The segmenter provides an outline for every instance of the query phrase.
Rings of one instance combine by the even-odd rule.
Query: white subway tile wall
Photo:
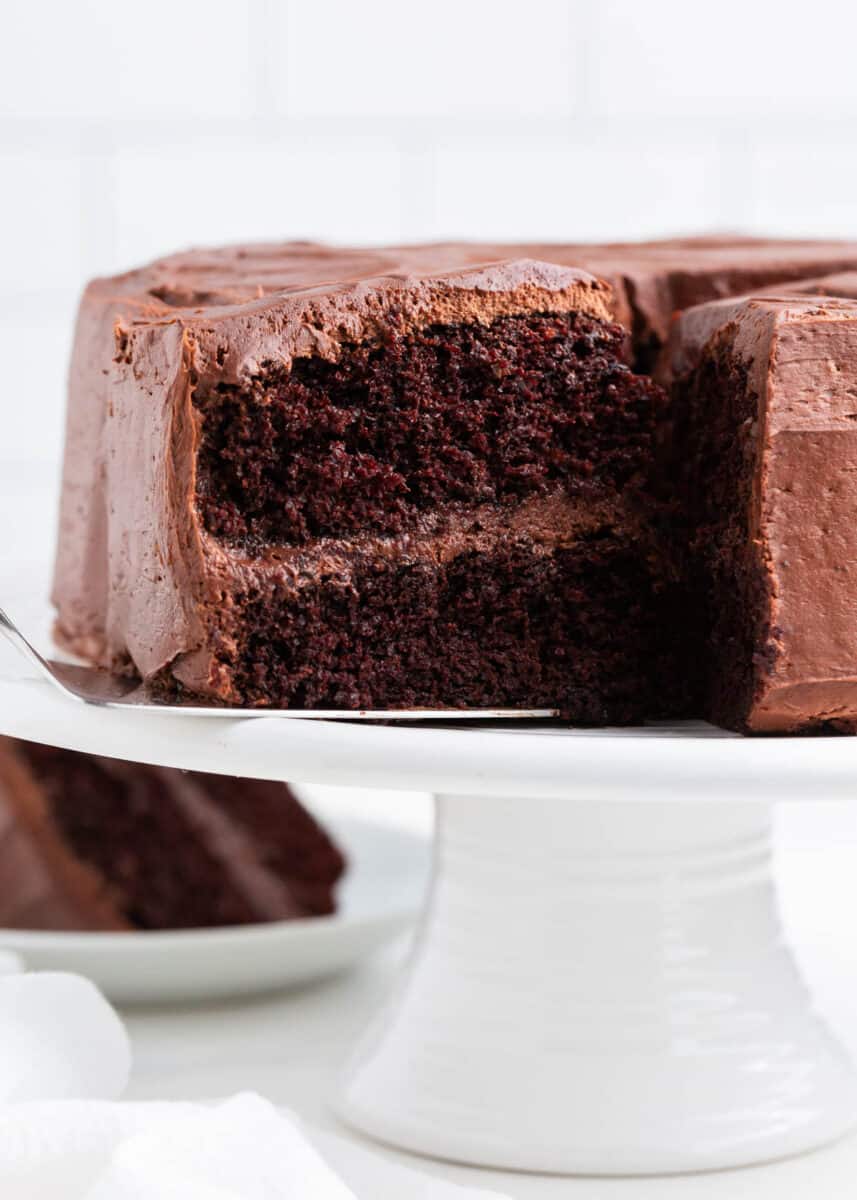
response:
[[[65,362],[77,293],[87,276],[116,271],[186,244],[244,238],[316,237],[365,243],[454,237],[558,239],[639,237],[710,228],[857,236],[857,74],[852,69],[857,7],[829,0],[814,21],[798,3],[721,0],[714,9],[676,0],[435,0],[430,6],[388,0],[150,0],[143,6],[117,6],[105,0],[29,0],[4,6],[0,62],[0,347],[5,369],[0,459],[56,458],[60,452]]]

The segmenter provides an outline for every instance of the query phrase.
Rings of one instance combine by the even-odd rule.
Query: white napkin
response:
[[[384,1176],[383,1192],[407,1200],[490,1200],[489,1194],[447,1185],[421,1173],[391,1166],[367,1151],[335,1155],[347,1165],[356,1160],[357,1192],[352,1191],[326,1163],[296,1119],[255,1094],[242,1094],[218,1104],[118,1102],[131,1069],[128,1037],[116,1013],[93,985],[79,976],[57,973],[21,974],[0,951],[0,1197],[4,1200],[378,1200],[378,1180]]]
[[[353,1194],[326,1165],[293,1118],[280,1114],[270,1103],[255,1095],[243,1094],[212,1107],[183,1103],[32,1102],[0,1108],[0,1195],[21,1200],[168,1200],[210,1200],[353,1200]]]
[[[119,1098],[127,1084],[132,1060],[126,1030],[112,1008],[93,984],[79,976],[62,973],[10,973],[0,976],[0,1102],[53,1099]]]

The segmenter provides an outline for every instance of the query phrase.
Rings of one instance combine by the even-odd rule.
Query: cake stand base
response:
[[[771,813],[761,802],[613,801],[441,795],[437,802],[438,823],[433,887],[411,963],[393,1001],[369,1035],[347,1073],[339,1107],[346,1122],[381,1140],[423,1154],[485,1166],[566,1174],[637,1175],[731,1168],[799,1153],[829,1142],[857,1124],[857,1077],[848,1059],[816,1015],[780,928],[771,868]]]

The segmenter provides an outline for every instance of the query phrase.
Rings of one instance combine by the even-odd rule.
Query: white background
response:
[[[857,7],[834,0],[818,5],[729,0],[703,5],[684,0],[432,0],[156,0],[124,5],[106,0],[3,0],[0,42],[0,353],[3,365],[0,459],[59,456],[64,373],[76,296],[87,276],[116,271],[187,244],[243,238],[311,237],[366,242],[452,237],[557,239],[630,238],[714,227],[808,234],[857,234],[857,72],[854,67]]]

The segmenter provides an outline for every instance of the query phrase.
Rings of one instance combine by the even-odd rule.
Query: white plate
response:
[[[197,930],[129,933],[59,933],[0,930],[0,947],[20,952],[29,968],[67,970],[82,973],[97,983],[111,999],[125,1004],[212,1001],[305,984],[345,970],[411,926],[425,895],[430,861],[429,843],[422,838],[382,825],[351,819],[339,819],[322,811],[319,815],[347,853],[351,867],[340,888],[340,909],[336,915],[239,927]]]

